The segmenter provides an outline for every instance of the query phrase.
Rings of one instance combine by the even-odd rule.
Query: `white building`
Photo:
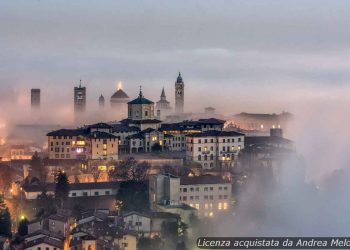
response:
[[[193,208],[195,208],[199,217],[212,217],[228,211],[231,207],[232,195],[232,189],[230,181],[226,180],[219,176],[206,175],[200,176],[193,176],[181,177],[181,178],[170,175],[152,175],[149,180],[149,196],[151,209],[156,210],[160,206],[186,204]]]
[[[210,169],[216,167],[221,167],[226,168],[233,167],[237,159],[239,153],[244,147],[244,134],[232,131],[221,131],[210,130],[190,135],[186,136],[186,159],[200,163],[204,169]]]

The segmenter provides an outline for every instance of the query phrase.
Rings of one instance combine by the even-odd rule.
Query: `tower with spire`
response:
[[[99,98],[99,106],[102,110],[104,108],[105,104],[105,99],[103,95],[101,94]]]
[[[74,87],[74,112],[76,119],[81,115],[85,113],[86,107],[86,87],[84,87],[82,86],[82,82],[80,79],[79,85],[78,87]]]
[[[157,118],[163,121],[166,116],[171,114],[172,108],[170,107],[170,103],[166,98],[164,87],[163,88],[161,94],[160,99],[156,104],[156,106]]]
[[[181,73],[179,71],[179,74],[175,83],[175,113],[178,114],[182,114],[184,111],[184,83],[182,79]]]

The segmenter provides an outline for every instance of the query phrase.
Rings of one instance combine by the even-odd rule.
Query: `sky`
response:
[[[145,96],[158,101],[163,86],[170,101],[174,100],[174,85],[178,72],[182,73],[186,88],[186,111],[201,111],[204,106],[213,106],[222,112],[228,114],[244,111],[276,113],[286,110],[295,112],[308,101],[323,101],[332,98],[346,101],[345,89],[349,90],[350,66],[350,32],[348,28],[350,5],[349,1],[299,1],[262,0],[224,1],[106,1],[2,0],[0,6],[0,99],[17,100],[17,104],[24,106],[29,103],[29,88],[41,87],[43,102],[50,106],[54,102],[72,105],[73,88],[81,79],[88,89],[88,101],[91,106],[97,106],[98,95],[103,94],[108,100],[115,90],[119,80],[123,81],[124,88],[130,97],[136,97],[139,85],[143,86]]]
[[[72,118],[73,98],[73,88],[78,85],[80,78],[87,89],[88,110],[97,110],[98,98],[103,93],[107,102],[117,87],[117,82],[122,81],[124,89],[132,99],[138,95],[139,86],[142,85],[145,97],[157,102],[164,86],[168,100],[174,105],[174,83],[180,70],[185,83],[185,112],[202,112],[205,106],[214,106],[219,114],[232,115],[240,112],[269,113],[292,112],[299,118],[290,137],[296,141],[298,151],[302,153],[313,172],[320,176],[319,169],[330,172],[336,169],[345,167],[349,161],[346,150],[350,140],[347,126],[350,122],[348,113],[350,86],[350,32],[348,28],[350,20],[350,2],[337,0],[247,0],[237,1],[222,0],[150,1],[136,0],[132,1],[46,0],[1,0],[0,8],[0,129],[5,119],[35,120],[29,111],[30,88],[42,88],[42,110],[49,115],[49,123],[61,124],[68,116]]]

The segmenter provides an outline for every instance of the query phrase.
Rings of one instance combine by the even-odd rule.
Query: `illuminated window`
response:
[[[241,150],[241,146],[238,146],[238,150]]]
[[[223,208],[225,211],[228,207],[228,204],[226,203],[227,202],[223,203]]]
[[[218,203],[218,209],[221,210],[222,210],[222,203],[220,203],[222,202]]]
[[[205,209],[208,209],[208,205],[209,204],[205,203]]]
[[[82,148],[77,148],[76,151],[77,153],[81,153],[85,150]]]
[[[163,145],[163,141],[160,141],[159,144],[162,145]]]
[[[213,217],[213,212],[209,212],[209,217]]]
[[[85,146],[85,141],[78,141],[75,143],[79,146]]]
[[[200,205],[199,204],[195,204],[196,209],[200,210],[199,209]]]
[[[157,141],[157,137],[155,136],[153,136],[152,139],[152,141]]]
[[[103,144],[103,149],[106,150],[107,148],[107,144]]]

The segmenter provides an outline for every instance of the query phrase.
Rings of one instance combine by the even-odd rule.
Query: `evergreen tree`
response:
[[[28,233],[28,221],[26,218],[24,219],[19,222],[18,229],[18,235],[21,236],[26,236]]]
[[[56,176],[56,180],[55,195],[56,201],[58,201],[60,205],[60,208],[63,208],[63,204],[65,200],[67,200],[69,192],[69,183],[67,175],[63,172],[60,171]]]
[[[0,236],[9,237],[11,237],[11,217],[8,208],[5,203],[2,196],[0,196]]]
[[[56,210],[54,199],[52,195],[48,195],[46,192],[46,191],[45,187],[40,195],[39,194],[36,200],[36,206],[37,212],[36,217],[40,218],[53,213],[57,211]]]

